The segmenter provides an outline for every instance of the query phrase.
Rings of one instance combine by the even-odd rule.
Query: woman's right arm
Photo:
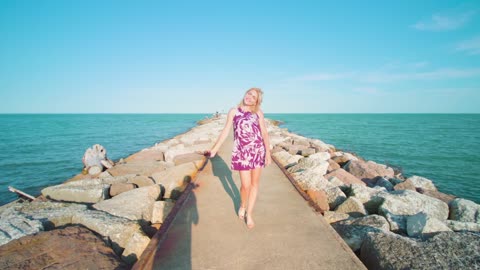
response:
[[[210,157],[213,158],[216,154],[223,143],[227,137],[232,127],[233,120],[236,110],[236,108],[232,108],[229,112],[227,116],[227,120],[223,129],[217,141],[213,147],[210,151]]]

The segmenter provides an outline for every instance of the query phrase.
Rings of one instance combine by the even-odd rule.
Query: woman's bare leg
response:
[[[258,192],[260,176],[261,174],[262,168],[256,168],[250,171],[251,181],[250,190],[248,199],[247,214],[246,213],[247,219],[247,225],[250,229],[254,227],[254,222],[252,216],[253,209],[255,204]]]
[[[243,215],[245,215],[245,210],[247,207],[248,199],[250,194],[251,186],[251,175],[250,171],[246,170],[244,171],[239,171],[241,183],[240,192],[241,199],[240,208],[243,208]],[[239,210],[239,216],[241,213],[240,212]]]

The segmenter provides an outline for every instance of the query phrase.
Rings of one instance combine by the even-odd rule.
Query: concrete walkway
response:
[[[236,212],[240,203],[239,187],[240,183],[238,172],[229,170],[232,145],[232,137],[225,141],[217,156],[210,161],[196,179],[196,186],[186,200],[167,233],[147,258],[142,257],[140,268],[147,269],[366,269],[360,261],[323,218],[320,214],[315,213],[305,200],[301,197],[277,165],[273,164],[264,169],[261,177],[259,194],[254,211],[255,228],[249,230],[244,222],[237,217]]]

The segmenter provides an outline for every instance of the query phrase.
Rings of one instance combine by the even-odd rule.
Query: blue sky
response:
[[[480,1],[234,1],[122,1],[16,1],[2,0],[0,6],[0,113],[207,113],[226,110],[236,105],[249,87],[261,87],[265,93],[263,110],[268,113],[480,113]]]

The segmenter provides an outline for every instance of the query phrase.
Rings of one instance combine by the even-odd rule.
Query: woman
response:
[[[234,143],[232,153],[232,158],[231,169],[239,171],[241,182],[240,194],[241,196],[241,204],[238,213],[239,218],[243,220],[246,218],[247,227],[252,229],[255,225],[252,214],[257,196],[260,176],[263,167],[271,163],[269,136],[265,125],[263,113],[260,108],[263,96],[262,90],[258,88],[251,88],[245,94],[243,99],[237,107],[230,110],[228,114],[226,124],[217,141],[210,152],[210,157],[214,157],[228,135],[233,125],[234,131]]]

